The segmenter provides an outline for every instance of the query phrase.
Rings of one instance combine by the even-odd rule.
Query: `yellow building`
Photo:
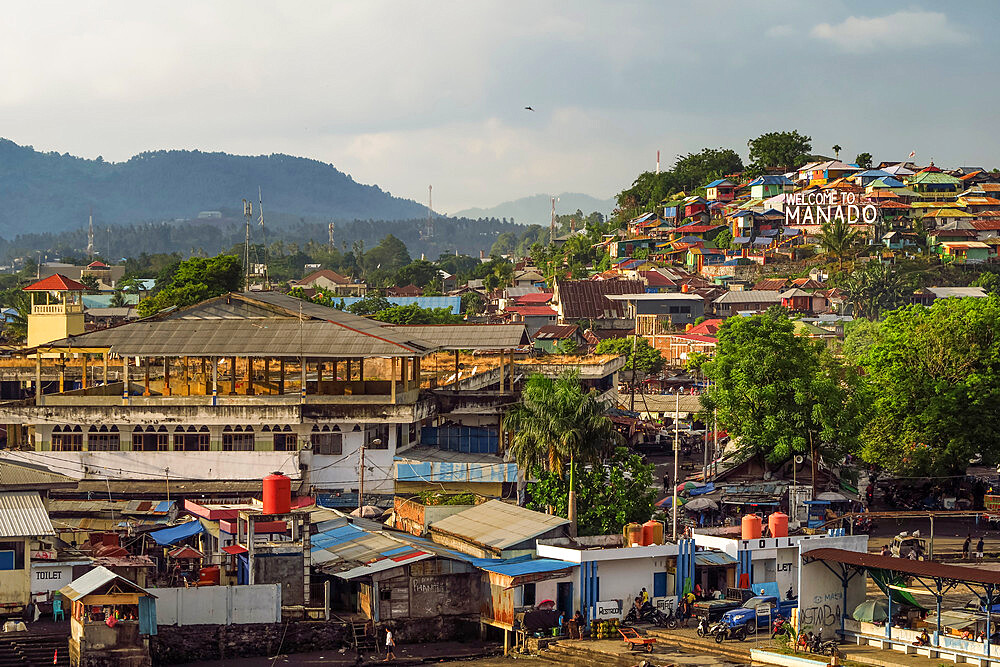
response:
[[[31,312],[28,318],[27,346],[32,347],[84,333],[84,309],[82,301],[82,293],[88,289],[85,285],[59,274],[55,274],[23,288],[31,294]]]

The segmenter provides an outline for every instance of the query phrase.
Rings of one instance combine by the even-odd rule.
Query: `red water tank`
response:
[[[788,533],[788,516],[780,511],[771,514],[768,520],[768,524],[771,537],[787,537]]]
[[[642,524],[642,546],[656,545],[663,544],[663,538],[664,528],[661,522],[652,519]]]
[[[753,539],[760,539],[762,531],[762,522],[760,517],[755,514],[749,514],[742,517],[741,527],[742,539],[746,540]]]
[[[291,512],[291,480],[281,472],[275,472],[263,478],[262,502],[264,514],[284,514]]]

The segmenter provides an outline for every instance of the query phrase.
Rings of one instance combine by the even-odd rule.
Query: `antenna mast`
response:
[[[433,237],[434,231],[432,218],[433,214],[432,201],[432,185],[428,185],[428,213],[425,231],[425,238],[429,239]]]
[[[268,260],[266,240],[266,235],[264,223],[264,217],[262,199],[262,192],[260,186],[258,187],[259,201],[259,223],[261,228],[262,242],[262,251],[263,257],[257,259],[262,259],[262,264],[263,268],[262,275],[262,287],[265,291],[269,289],[268,265]]]
[[[87,250],[88,257],[92,260],[94,253],[94,235],[93,222],[92,207],[91,209],[89,219],[88,241]]]
[[[334,251],[335,245],[334,237],[335,227],[335,222],[330,222],[328,226],[328,239],[329,249],[331,253]]]

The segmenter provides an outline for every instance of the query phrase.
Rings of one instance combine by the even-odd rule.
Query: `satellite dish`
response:
[[[802,464],[804,461],[804,457],[801,455],[796,455],[794,458],[794,462],[797,464]]]

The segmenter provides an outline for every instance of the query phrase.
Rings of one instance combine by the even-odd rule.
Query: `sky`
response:
[[[654,169],[657,149],[666,168],[678,155],[708,147],[730,147],[746,156],[748,139],[768,131],[795,129],[812,137],[814,151],[831,154],[834,143],[843,146],[842,158],[870,151],[877,161],[905,159],[912,150],[921,164],[999,166],[1000,40],[995,39],[1000,16],[994,0],[958,3],[924,2],[771,1],[741,2],[475,0],[422,2],[355,1],[53,2],[37,0],[6,6],[0,42],[0,136],[44,150],[119,161],[146,150],[191,149],[248,154],[284,153],[317,159],[398,195],[426,202],[428,183],[434,186],[434,209],[446,214],[544,192],[582,192],[604,199],[629,186],[639,172]]]

